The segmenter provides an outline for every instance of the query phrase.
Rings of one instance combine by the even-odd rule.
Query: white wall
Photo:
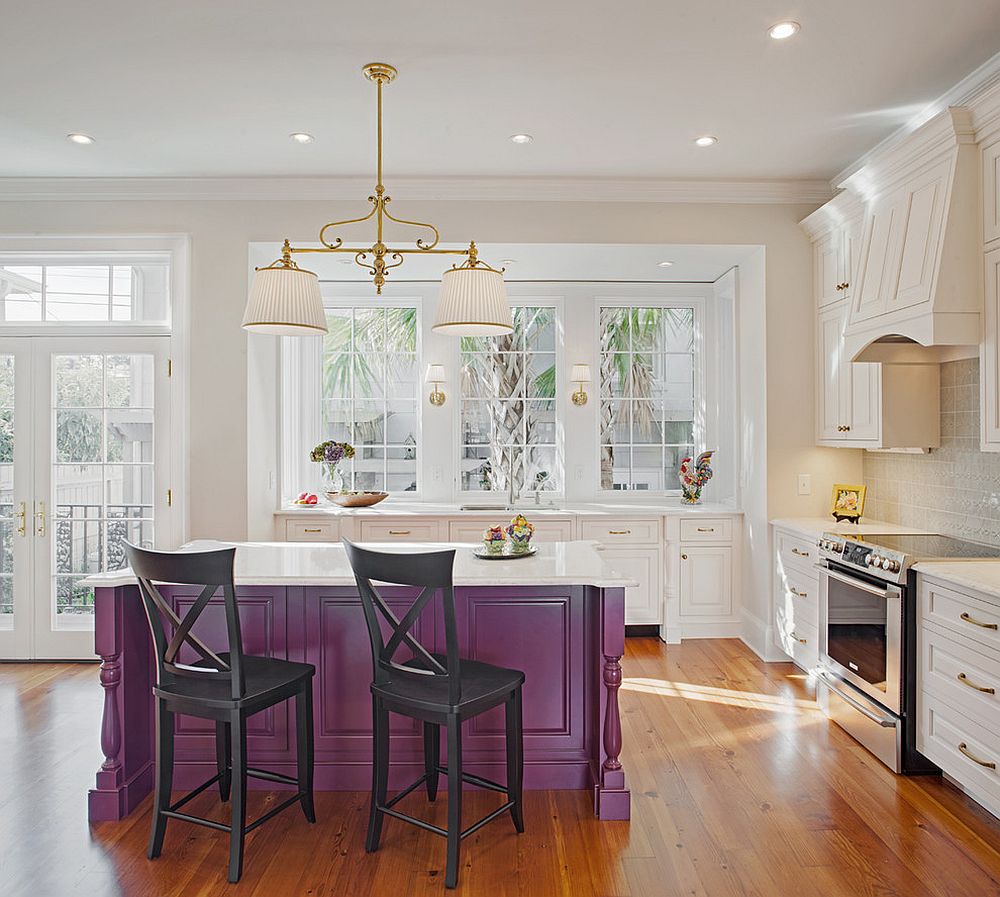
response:
[[[767,373],[740,387],[746,418],[753,422],[743,437],[754,447],[747,460],[747,502],[762,528],[768,516],[825,514],[830,483],[860,476],[860,453],[813,446],[813,310],[810,245],[796,222],[813,209],[805,205],[518,202],[400,202],[396,214],[435,221],[445,239],[493,242],[761,244],[764,248],[766,321],[763,307],[743,310],[755,316],[757,337],[742,339],[744,369]],[[14,201],[0,202],[0,234],[191,234],[190,381],[191,385],[190,536],[243,539],[247,530],[247,401],[246,336],[239,326],[247,292],[248,244],[289,237],[293,242],[313,242],[322,223],[357,211],[354,203],[288,201]],[[813,495],[796,495],[796,473],[812,473]],[[753,358],[766,339],[767,356]],[[766,488],[761,456],[766,456]]]

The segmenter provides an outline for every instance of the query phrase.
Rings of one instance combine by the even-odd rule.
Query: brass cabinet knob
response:
[[[686,560],[688,559],[688,555],[686,554],[681,554],[681,558],[682,560]]]

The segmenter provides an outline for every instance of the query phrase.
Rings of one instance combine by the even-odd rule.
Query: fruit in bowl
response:
[[[484,547],[489,554],[502,554],[506,540],[506,536],[501,526],[492,526],[484,530],[483,537]]]
[[[315,494],[304,492],[297,497],[294,503],[300,505],[316,505],[318,502],[318,496]]]
[[[528,551],[530,547],[530,543],[534,532],[534,526],[524,516],[519,514],[512,519],[510,524],[507,526],[506,531],[511,542],[511,549],[513,553],[523,553]]]

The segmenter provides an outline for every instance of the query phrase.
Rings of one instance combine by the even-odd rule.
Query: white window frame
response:
[[[555,390],[556,459],[561,469],[561,480],[559,489],[541,492],[546,501],[559,500],[565,497],[568,472],[566,462],[564,422],[566,410],[564,391],[564,363],[565,349],[564,300],[562,296],[528,294],[520,296],[509,296],[510,307],[545,307],[554,309],[555,340],[554,344],[556,377]],[[499,491],[462,490],[461,466],[463,446],[461,435],[461,406],[463,398],[459,380],[462,363],[461,342],[456,338],[456,347],[453,354],[453,368],[455,372],[455,408],[453,413],[452,426],[454,448],[452,460],[456,495],[461,502],[478,498],[482,499],[505,494]],[[533,490],[525,489],[523,494],[533,494]]]
[[[321,370],[323,338],[281,337],[279,350],[280,380],[279,412],[281,438],[278,445],[280,478],[279,503],[286,504],[310,483],[310,491],[318,491],[319,485],[316,463],[309,461],[309,453],[322,439],[322,384],[320,378],[309,378],[309,370]],[[354,285],[320,282],[324,309],[345,308],[416,308],[416,387],[415,394],[416,416],[416,491],[390,493],[390,499],[417,501],[421,499],[423,488],[423,356],[422,333],[424,315],[422,297],[418,295],[390,297],[372,296],[365,290]],[[350,295],[345,294],[344,286],[355,286]]]
[[[719,434],[718,403],[715,394],[718,383],[719,358],[710,358],[707,349],[707,333],[718,332],[716,325],[716,313],[712,285],[683,285],[680,291],[670,290],[674,295],[664,295],[663,287],[651,289],[652,295],[610,296],[595,296],[593,312],[594,330],[594,343],[592,361],[595,380],[592,386],[593,398],[598,404],[593,436],[596,491],[599,498],[623,500],[657,497],[675,497],[681,495],[680,482],[675,489],[651,490],[616,490],[603,488],[600,478],[601,434],[599,405],[601,401],[600,362],[601,309],[614,307],[675,308],[693,308],[695,316],[694,344],[695,348],[694,381],[695,396],[693,441],[695,455],[714,446]]]

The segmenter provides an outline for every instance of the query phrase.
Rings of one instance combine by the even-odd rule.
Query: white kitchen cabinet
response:
[[[681,546],[680,583],[681,594],[680,611],[682,617],[730,617],[733,613],[733,550],[731,546],[717,545],[686,545]]]
[[[984,244],[988,246],[993,243],[1000,240],[1000,137],[983,146],[983,168],[982,172],[983,192],[983,210],[984,214],[983,227]]]
[[[981,384],[981,447],[983,451],[1000,451],[1000,246],[985,254],[984,265],[985,299],[983,321],[983,341],[980,348],[981,362],[980,380]]]
[[[774,528],[774,537],[773,634],[773,643],[793,660],[803,670],[810,671],[818,662],[818,602],[819,580],[815,565],[818,555],[815,539],[801,532]]]
[[[638,586],[626,588],[625,605],[625,622],[627,626],[640,625],[660,625],[662,618],[662,553],[660,548],[604,546],[602,553],[609,567],[622,575],[638,581]]]
[[[837,305],[818,312],[817,335],[818,373],[817,392],[817,439],[820,444],[870,443],[873,448],[878,444],[879,435],[881,365],[852,363],[845,357],[843,339],[847,316],[847,305]]]
[[[818,306],[822,308],[842,302],[851,296],[852,290],[853,269],[860,237],[861,219],[856,217],[826,233],[814,242],[814,268],[815,294]]]

